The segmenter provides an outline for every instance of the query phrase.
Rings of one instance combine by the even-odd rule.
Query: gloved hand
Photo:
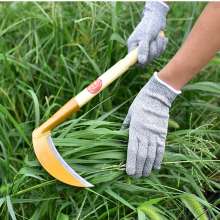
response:
[[[134,100],[123,123],[123,127],[129,127],[129,139],[127,155],[126,170],[127,174],[135,177],[148,176],[153,168],[156,169],[160,169],[161,164],[163,157],[165,146],[165,141],[167,133],[168,125],[169,113],[169,109],[172,103],[175,98],[180,92],[172,88],[158,78],[157,73],[154,74],[145,86],[141,90]]]
[[[160,31],[164,29],[166,25],[166,15],[169,10],[169,6],[161,1],[154,1],[150,2],[146,2],[144,10],[142,19],[128,39],[127,43],[128,47],[128,52],[129,52],[138,46],[138,63],[143,66],[151,61],[155,58],[159,57],[161,53],[163,53],[167,45],[168,39],[163,36],[159,35]]]

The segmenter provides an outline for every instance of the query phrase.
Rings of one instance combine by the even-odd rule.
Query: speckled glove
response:
[[[157,73],[155,73],[148,82],[141,90],[134,100],[123,123],[123,127],[129,127],[129,138],[127,154],[126,170],[127,174],[135,177],[148,176],[153,168],[156,169],[160,169],[161,164],[163,157],[165,146],[165,141],[167,133],[168,125],[169,114],[169,110],[174,99],[181,92],[172,88],[158,78]]]
[[[142,19],[128,39],[127,43],[128,47],[128,52],[137,47],[138,47],[138,63],[143,66],[150,62],[155,58],[159,57],[161,53],[163,53],[167,45],[168,39],[163,36],[160,36],[159,33],[165,28],[166,24],[166,16],[169,10],[169,6],[161,1],[149,1],[151,2],[146,2],[144,10]]]

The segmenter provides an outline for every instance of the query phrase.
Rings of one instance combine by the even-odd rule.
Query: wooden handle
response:
[[[77,95],[69,101],[44,123],[38,128],[36,132],[39,134],[46,133],[44,132],[49,132],[55,127],[59,124],[61,123],[73,113],[78,111],[78,110],[95,96],[99,93],[116,79],[129,69],[129,68],[137,62],[137,49],[135,49],[118,62],[99,77],[87,87]]]
[[[137,62],[137,53],[138,49],[136,48],[128,54],[100,76],[86,88],[77,95],[76,94],[75,99],[79,106],[81,107],[91,100],[91,99],[99,93],[116,79],[122,75],[124,73],[133,65]]]

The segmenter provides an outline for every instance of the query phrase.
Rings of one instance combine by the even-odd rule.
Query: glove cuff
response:
[[[174,89],[170,86],[158,78],[157,73],[156,71],[149,81],[148,86],[149,86],[148,89],[153,93],[159,95],[161,100],[165,100],[163,101],[168,104],[172,104],[172,103],[176,97],[178,95],[182,92]]]
[[[161,0],[158,0],[154,1],[149,1],[145,3],[145,7],[144,8],[143,14],[144,14],[146,13],[144,12],[149,10],[159,14],[161,14],[165,16],[166,16],[169,10],[169,6],[164,2]]]
[[[154,76],[161,84],[162,84],[168,88],[176,94],[178,95],[182,93],[181,92],[180,90],[177,90],[172,87],[168,84],[163,81],[158,77],[158,73],[156,72],[155,71]]]

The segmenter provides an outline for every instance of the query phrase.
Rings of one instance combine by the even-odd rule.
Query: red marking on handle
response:
[[[92,93],[90,94],[95,94],[99,92],[102,86],[102,80],[100,79],[96,79],[95,81],[90,84],[87,88],[88,92]]]

